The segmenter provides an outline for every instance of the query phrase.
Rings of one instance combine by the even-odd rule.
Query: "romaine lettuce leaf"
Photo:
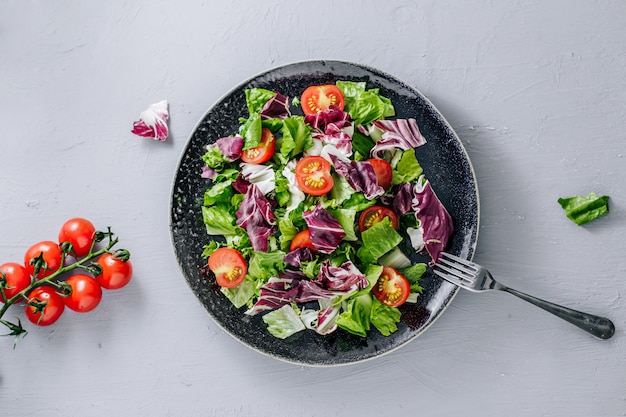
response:
[[[259,145],[262,137],[262,123],[260,115],[257,113],[253,113],[240,127],[239,133],[244,140],[242,150],[245,150],[253,148]]]
[[[300,318],[296,308],[290,304],[287,304],[278,309],[265,314],[262,318],[265,323],[270,334],[280,339],[284,339],[298,332],[307,329]]]
[[[235,224],[235,216],[231,214],[227,208],[221,205],[217,205],[209,207],[202,207],[203,221],[206,227],[207,233],[210,235],[235,236],[246,232],[240,227]]]
[[[255,293],[255,284],[253,280],[248,277],[246,277],[242,283],[237,286],[232,288],[228,288],[222,287],[220,289],[221,293],[225,295],[231,302],[236,308],[240,308],[246,305],[251,306],[251,301]]]
[[[347,305],[343,312],[336,318],[336,325],[341,328],[351,333],[365,338],[370,328],[371,320],[372,296],[368,293],[364,293],[348,300]]]
[[[609,210],[608,204],[609,196],[605,195],[601,196],[597,196],[595,192],[591,192],[590,194],[584,197],[582,196],[575,196],[564,198],[559,198],[558,202],[565,211],[567,217],[578,225],[581,225],[589,222],[607,214]]]
[[[311,135],[310,126],[304,123],[304,116],[292,116],[284,119],[281,131],[282,137],[280,148],[280,153],[288,159],[292,158],[298,155],[303,151],[313,146],[313,140]]]
[[[395,231],[391,225],[388,217],[385,217],[382,221],[378,222],[368,229],[361,233],[363,244],[357,251],[357,255],[363,263],[374,263],[383,255],[393,249],[402,242],[402,236]]]
[[[387,306],[376,298],[372,296],[372,304],[370,318],[371,323],[382,335],[387,336],[397,331],[397,324],[400,320],[401,314],[398,308]]]
[[[417,179],[422,174],[423,170],[416,157],[414,149],[409,149],[404,151],[393,172],[393,184],[400,184],[409,183]]]
[[[260,88],[252,88],[245,90],[246,102],[250,115],[261,112],[265,104],[277,94],[272,91],[266,89]]]

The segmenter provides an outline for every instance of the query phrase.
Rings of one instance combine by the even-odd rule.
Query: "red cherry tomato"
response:
[[[241,158],[244,162],[256,164],[260,164],[266,162],[274,155],[276,146],[276,141],[271,131],[263,127],[261,141],[258,146],[241,151]]]
[[[69,285],[71,289],[70,294],[63,298],[65,306],[76,312],[87,312],[96,308],[99,304],[102,298],[102,288],[95,278],[84,274],[75,274],[66,279],[65,283]]]
[[[132,277],[133,269],[130,260],[124,260],[111,253],[106,253],[97,259],[97,263],[102,267],[102,273],[95,277],[97,281],[103,288],[111,290],[121,288],[128,284]]]
[[[95,237],[95,227],[89,220],[82,218],[73,218],[64,223],[59,233],[59,243],[68,242],[72,244],[75,257],[83,257],[88,254]]]
[[[25,314],[29,321],[39,326],[47,326],[52,324],[57,321],[64,311],[65,305],[62,296],[58,294],[53,287],[47,285],[43,285],[31,291],[28,295],[28,302],[25,308]]]
[[[25,254],[24,263],[26,269],[30,275],[36,279],[40,279],[50,275],[61,267],[62,259],[61,249],[57,243],[50,241],[42,241],[30,247]],[[35,277],[34,276],[35,264],[38,264],[39,269]]]
[[[310,233],[308,229],[306,229],[296,234],[291,242],[290,247],[290,251],[292,251],[301,248],[307,247],[317,253],[317,248],[313,244],[310,238]]]
[[[374,296],[383,303],[392,307],[397,307],[403,304],[407,299],[410,293],[410,284],[404,276],[394,269],[390,267],[383,267],[383,271],[371,291]]]
[[[363,211],[359,217],[358,224],[359,231],[362,232],[368,229],[375,224],[381,221],[386,217],[388,217],[392,226],[396,231],[398,228],[398,218],[396,214],[390,209],[382,206],[375,205],[367,208]]]
[[[329,192],[333,188],[334,181],[330,172],[330,163],[325,159],[319,156],[308,156],[300,160],[297,164],[295,170],[295,174],[298,186],[302,191],[313,196],[320,196]]]
[[[385,160],[381,159],[374,158],[366,160],[373,166],[377,181],[378,185],[386,190],[391,186],[393,177],[393,173],[391,165]]]
[[[344,109],[344,97],[342,91],[335,85],[327,84],[325,85],[311,86],[306,89],[301,96],[301,104],[303,111],[306,115],[316,114],[317,112],[326,110],[331,106],[335,106],[342,110]]]
[[[21,264],[11,262],[0,265],[0,278],[3,274],[5,281],[5,287],[3,290],[5,299],[9,299],[25,289],[31,284],[31,276],[26,269]],[[0,302],[2,302],[1,298]]]
[[[227,288],[232,288],[237,286],[243,282],[247,272],[247,265],[244,258],[240,252],[232,248],[222,247],[213,252],[208,259],[208,268],[215,274],[217,283],[221,286]]]

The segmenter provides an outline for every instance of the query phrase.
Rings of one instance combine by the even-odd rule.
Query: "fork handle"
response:
[[[597,337],[603,339],[607,339],[614,335],[615,329],[614,324],[607,318],[602,317],[578,311],[550,302],[538,298],[508,287],[502,286],[500,290],[505,291],[533,304],[563,319]]]

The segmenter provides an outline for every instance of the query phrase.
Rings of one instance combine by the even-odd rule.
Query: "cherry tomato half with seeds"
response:
[[[208,259],[208,268],[215,274],[217,283],[222,287],[229,288],[235,287],[242,283],[247,273],[247,265],[244,258],[240,252],[235,249],[224,247],[222,247],[213,252]]]
[[[57,293],[56,289],[47,285],[43,285],[32,290],[27,296],[28,300],[25,310],[26,316],[31,323],[40,326],[47,326],[56,322],[61,316],[65,308],[63,297]]]
[[[396,270],[390,267],[383,267],[383,271],[377,281],[372,288],[371,292],[378,300],[387,305],[393,307],[397,307],[405,303],[409,296],[410,292],[410,284],[406,278]]]
[[[311,86],[304,91],[301,97],[301,104],[303,111],[306,115],[313,115],[320,111],[327,110],[331,105],[343,110],[345,103],[343,93],[336,85],[330,84],[323,85]]]
[[[290,251],[292,251],[301,248],[307,247],[317,253],[317,249],[312,242],[310,238],[310,233],[308,229],[306,229],[296,234],[291,242],[290,247]]]
[[[73,254],[77,257],[83,257],[88,254],[95,238],[95,227],[89,220],[82,218],[73,218],[64,223],[59,233],[59,243],[68,242],[72,244]]]
[[[320,196],[326,194],[332,189],[334,182],[331,172],[331,167],[329,162],[325,159],[319,156],[308,156],[301,159],[297,164],[295,170],[296,180],[299,188],[304,192],[313,196]]]
[[[371,164],[374,169],[378,185],[386,190],[391,187],[393,178],[393,173],[391,165],[384,159],[373,158],[366,161]]]
[[[398,229],[398,218],[396,214],[390,209],[386,207],[374,205],[364,210],[359,217],[358,224],[359,231],[362,232],[368,229],[373,226],[373,225],[382,221],[385,217],[389,218],[392,227],[396,230]]]
[[[66,279],[65,283],[69,286],[71,290],[69,294],[63,298],[66,307],[67,307],[74,311],[82,313],[90,311],[96,308],[100,303],[103,293],[100,285],[95,278],[84,274],[78,274],[70,276]]]
[[[49,276],[61,267],[62,259],[61,249],[57,243],[50,241],[41,241],[30,247],[27,251],[24,258],[24,265],[29,274],[36,279],[40,279]],[[35,277],[35,263],[39,266],[37,273]]]
[[[102,288],[112,290],[121,288],[128,284],[132,278],[133,268],[130,260],[125,260],[121,259],[112,253],[106,253],[99,257],[97,261],[103,272],[95,277]]]
[[[3,276],[5,281],[5,287],[3,290],[5,299],[10,299],[28,287],[31,283],[31,276],[23,265],[13,262],[10,262],[0,265],[0,276]],[[2,302],[1,298],[0,302]]]
[[[268,161],[274,155],[276,146],[276,141],[274,136],[268,128],[262,128],[262,135],[260,143],[255,147],[248,149],[242,151],[240,157],[245,162],[255,164],[260,164]]]

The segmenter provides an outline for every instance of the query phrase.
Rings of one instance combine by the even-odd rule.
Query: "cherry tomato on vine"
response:
[[[98,258],[97,263],[102,267],[102,273],[95,277],[97,281],[103,288],[112,290],[121,288],[128,284],[132,277],[133,269],[130,260],[124,260],[112,253],[106,253]]]
[[[362,232],[368,229],[373,226],[373,225],[382,221],[385,217],[389,218],[392,227],[396,230],[398,229],[398,218],[396,214],[390,209],[382,206],[375,205],[367,208],[363,211],[359,217],[358,224],[359,231]]]
[[[244,258],[240,252],[235,249],[224,247],[222,247],[213,252],[208,259],[208,268],[215,274],[217,283],[222,287],[229,288],[235,287],[242,283],[247,273],[247,265]]]
[[[96,279],[90,276],[83,274],[76,274],[67,278],[65,282],[71,289],[70,294],[63,298],[66,307],[67,307],[74,311],[82,313],[90,311],[94,309],[99,305],[103,295],[102,288]]]
[[[306,115],[312,115],[327,109],[331,106],[335,106],[342,110],[344,109],[344,97],[342,92],[336,85],[330,84],[323,85],[311,86],[304,91],[301,97],[301,104],[303,111]]]
[[[26,288],[31,284],[31,276],[23,265],[13,262],[10,262],[0,265],[0,278],[4,275],[5,287],[3,290],[5,299],[8,300]],[[2,302],[1,298],[0,302]]]
[[[28,295],[28,302],[25,308],[25,314],[29,321],[39,326],[47,326],[52,324],[57,321],[64,311],[65,305],[62,296],[58,294],[55,288],[47,285],[43,285],[32,290]]]
[[[410,284],[406,278],[396,270],[390,267],[383,267],[383,271],[377,281],[372,288],[371,292],[377,299],[388,306],[397,307],[405,303],[410,293]]]
[[[317,253],[317,248],[313,244],[310,238],[310,233],[308,229],[306,229],[296,234],[291,242],[290,247],[290,251],[292,251],[301,248],[307,247]]]
[[[61,249],[57,243],[50,241],[41,241],[30,247],[27,251],[24,258],[24,265],[29,274],[36,279],[44,278],[50,275],[61,267],[62,259]],[[34,272],[36,263],[39,268],[36,277]]]
[[[377,184],[386,190],[391,186],[393,177],[393,173],[391,165],[384,159],[373,158],[366,161],[371,164],[374,169],[375,174],[377,179]]]
[[[255,147],[241,151],[241,159],[245,162],[255,164],[260,164],[266,162],[274,155],[276,146],[276,141],[274,136],[268,128],[263,128],[262,133],[261,142]]]
[[[89,253],[95,237],[95,227],[89,220],[82,218],[73,218],[64,223],[59,233],[59,243],[68,242],[72,244],[75,257],[84,257]]]
[[[303,192],[313,196],[320,196],[329,192],[334,185],[334,181],[330,171],[331,167],[329,162],[325,159],[319,156],[308,156],[301,159],[297,164],[295,170],[295,174],[298,186]]]

